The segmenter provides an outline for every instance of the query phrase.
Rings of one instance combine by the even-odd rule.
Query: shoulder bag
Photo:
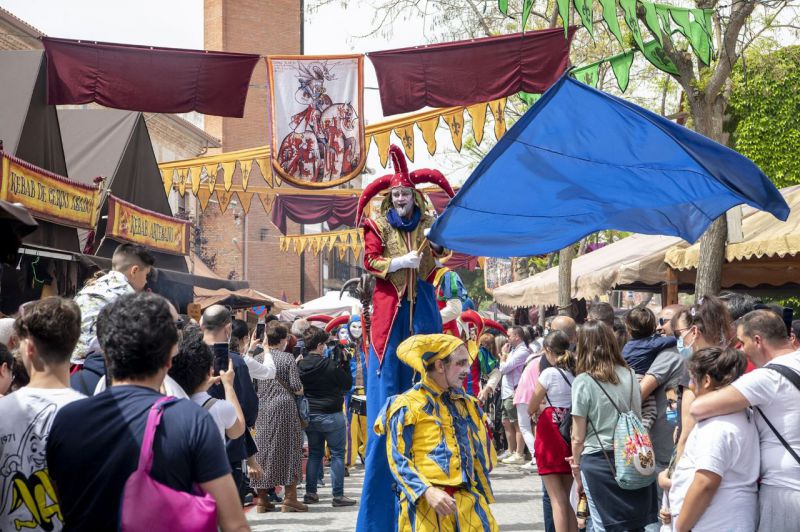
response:
[[[569,447],[571,446],[572,420],[571,408],[559,408],[562,412],[561,416],[549,400],[549,398],[546,392],[545,398],[549,406],[553,409],[558,421],[558,426],[559,432]],[[571,390],[571,384],[562,370],[554,366],[551,366],[559,372]]]
[[[150,532],[171,532],[176,530],[196,532],[217,532],[217,511],[215,499],[195,486],[196,493],[189,493],[173,489],[157,481],[150,475],[154,457],[154,437],[165,407],[176,399],[172,397],[162,397],[153,404],[149,412],[140,451],[138,466],[125,483],[123,491],[120,512],[120,532],[130,532],[146,530]]]

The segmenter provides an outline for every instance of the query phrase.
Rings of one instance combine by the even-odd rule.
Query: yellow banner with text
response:
[[[179,255],[189,255],[189,231],[190,225],[188,221],[163,215],[149,210],[143,209],[109,194],[108,199],[108,220],[106,236],[119,241],[138,244],[157,251]]]
[[[93,229],[96,224],[101,202],[101,192],[100,187],[78,183],[6,154],[2,154],[2,178],[0,182],[0,199],[10,202],[23,204],[35,218],[67,226],[88,229]]]

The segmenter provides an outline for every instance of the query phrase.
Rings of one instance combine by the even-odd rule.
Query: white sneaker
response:
[[[511,456],[512,453],[508,450],[507,449],[497,456],[499,462]]]
[[[538,471],[537,467],[535,460],[520,466],[520,469],[524,471],[533,473]]]
[[[507,465],[521,465],[525,463],[525,457],[514,453],[500,462]]]

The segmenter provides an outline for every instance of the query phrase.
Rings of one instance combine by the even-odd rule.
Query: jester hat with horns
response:
[[[397,188],[409,188],[414,192],[415,203],[421,211],[425,212],[425,200],[421,192],[415,188],[418,183],[431,183],[436,185],[447,193],[450,198],[454,197],[455,193],[447,180],[440,171],[433,169],[420,169],[408,173],[405,155],[397,145],[390,145],[389,154],[394,170],[394,174],[385,175],[370,183],[363,191],[359,200],[356,218],[356,226],[360,226],[365,208],[374,197],[386,190]],[[381,205],[381,214],[385,214],[392,205],[391,195],[387,194]]]

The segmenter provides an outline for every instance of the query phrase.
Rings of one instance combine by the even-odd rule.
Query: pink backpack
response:
[[[162,416],[165,403],[176,398],[164,397],[155,402],[150,409],[142,442],[138,467],[131,475],[124,486],[120,516],[120,530],[124,532],[163,532],[180,531],[217,532],[217,513],[215,499],[207,494],[197,495],[176,490],[158,482],[150,476],[154,456],[153,447],[155,433]],[[202,492],[197,487],[195,491]]]

